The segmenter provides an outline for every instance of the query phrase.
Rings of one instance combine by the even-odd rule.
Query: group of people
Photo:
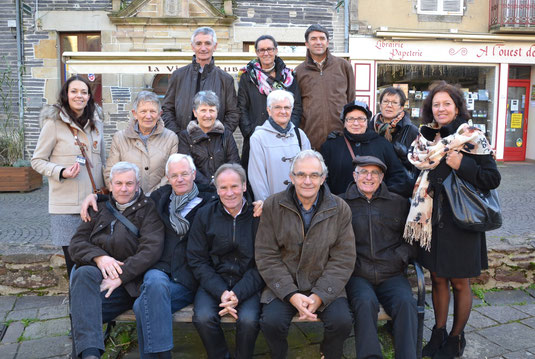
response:
[[[443,81],[433,84],[421,110],[423,124],[418,130],[404,110],[405,92],[390,86],[379,97],[380,112],[373,115],[367,104],[355,100],[354,76],[349,62],[329,54],[329,32],[320,25],[311,25],[305,33],[306,60],[292,72],[277,55],[277,41],[267,34],[255,41],[256,58],[240,71],[238,97],[231,76],[215,66],[213,54],[217,46],[216,34],[211,28],[198,28],[192,35],[193,62],[173,72],[162,106],[154,92],[140,91],[132,105],[132,118],[125,129],[116,133],[106,157],[101,110],[94,103],[89,82],[76,74],[65,82],[56,105],[44,107],[41,114],[42,129],[31,165],[49,179],[49,206],[53,242],[63,247],[70,281],[73,357],[100,358],[104,348],[101,324],[132,308],[136,315],[140,358],[172,358],[172,314],[193,302],[193,320],[209,358],[251,358],[257,335],[261,329],[274,359],[288,357],[287,334],[293,317],[324,322],[324,337],[319,349],[326,358],[341,358],[344,342],[354,326],[357,358],[382,358],[381,347],[376,333],[379,304],[393,318],[396,358],[416,358],[417,307],[405,272],[410,258],[417,258],[431,273],[435,326],[422,354],[436,358],[453,358],[462,354],[465,346],[464,329],[471,310],[470,279],[487,266],[485,233],[459,229],[452,220],[452,210],[443,193],[442,182],[452,171],[483,191],[498,187],[501,178],[485,135],[467,123],[470,118],[461,89]],[[236,318],[236,351],[231,355],[219,323],[225,314]],[[454,292],[454,321],[450,332],[446,330],[451,285]],[[241,158],[232,132],[239,126],[244,138]]]

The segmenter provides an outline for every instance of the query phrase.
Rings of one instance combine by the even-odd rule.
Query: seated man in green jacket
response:
[[[76,266],[71,275],[70,294],[70,302],[72,321],[73,357],[94,359],[100,357],[104,350],[102,323],[111,321],[114,317],[132,308],[135,299],[140,293],[140,287],[145,271],[155,264],[162,254],[164,239],[164,227],[152,201],[144,195],[139,186],[139,170],[136,165],[126,162],[118,162],[110,170],[110,185],[111,195],[108,202],[99,202],[99,211],[91,214],[92,221],[82,223],[73,237],[69,248],[70,254]]]

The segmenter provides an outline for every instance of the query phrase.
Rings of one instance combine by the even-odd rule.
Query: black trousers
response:
[[[324,338],[320,346],[320,348],[326,359],[334,359],[341,358],[343,351],[343,344],[350,334],[352,327],[352,318],[348,303],[346,298],[338,298],[321,311],[317,313],[324,325]],[[298,311],[289,303],[276,299],[268,304],[263,304],[260,326],[271,352],[271,357],[275,359],[282,359],[287,357],[288,353],[288,346],[287,337],[292,318]]]

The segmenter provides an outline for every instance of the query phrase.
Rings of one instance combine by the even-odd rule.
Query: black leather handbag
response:
[[[497,190],[482,191],[463,179],[459,178],[453,169],[449,175],[443,182],[444,191],[448,199],[452,209],[454,222],[461,228],[469,230],[482,232],[496,229],[502,226],[502,216]]]

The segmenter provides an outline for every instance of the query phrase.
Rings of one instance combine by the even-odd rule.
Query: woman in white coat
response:
[[[303,131],[296,127],[290,122],[294,101],[293,93],[283,90],[274,90],[267,96],[267,109],[269,116],[262,126],[256,128],[250,140],[250,155],[248,167],[248,173],[249,181],[254,193],[255,201],[262,200],[273,194],[285,190],[290,181],[290,168],[293,159],[300,151],[311,148],[309,140]]]

